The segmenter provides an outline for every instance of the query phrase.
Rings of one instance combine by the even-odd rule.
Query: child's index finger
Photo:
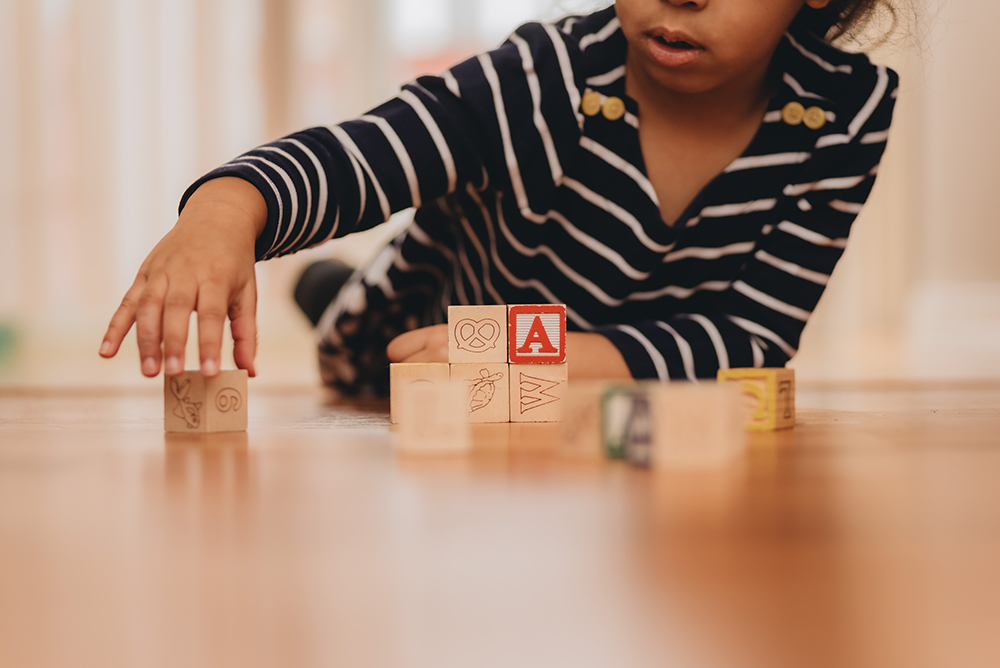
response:
[[[145,285],[146,281],[143,276],[139,276],[124,296],[121,303],[113,315],[103,338],[99,353],[103,358],[113,358],[119,350],[122,342],[134,323],[138,306],[138,299]]]

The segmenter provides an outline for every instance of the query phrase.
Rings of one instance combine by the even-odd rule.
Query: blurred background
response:
[[[3,0],[0,4],[0,336],[0,386],[156,385],[140,376],[133,334],[113,362],[96,356],[105,327],[145,255],[174,222],[179,195],[197,176],[251,147],[305,126],[333,124],[362,112],[394,93],[400,84],[423,73],[436,73],[469,55],[496,45],[520,22],[589,11],[607,3],[584,0]],[[874,59],[896,68],[903,76],[893,131],[876,188],[855,229],[849,248],[807,330],[794,365],[802,381],[1000,378],[1000,220],[993,200],[1000,175],[1000,77],[995,74],[994,26],[1000,25],[1000,3],[984,0],[913,0],[920,20],[874,51]],[[312,333],[290,298],[293,283],[304,264],[325,256],[361,263],[409,221],[402,213],[384,227],[287,258],[259,265],[260,383],[283,385],[318,383]],[[189,368],[198,355],[189,347]]]

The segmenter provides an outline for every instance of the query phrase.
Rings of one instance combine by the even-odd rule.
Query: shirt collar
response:
[[[783,37],[774,55],[773,64],[778,73],[778,88],[768,105],[768,114],[779,113],[789,102],[796,101],[806,107],[819,107],[825,111],[829,123],[837,124],[837,102],[848,85],[852,67],[844,62],[848,54],[827,43],[798,24],[793,24]],[[638,114],[638,104],[625,94],[625,66],[628,44],[619,26],[600,40],[589,40],[583,52],[583,69],[586,87],[606,97],[619,97],[624,101],[628,112]],[[616,7],[612,6],[587,17],[576,28],[593,35],[617,25]]]

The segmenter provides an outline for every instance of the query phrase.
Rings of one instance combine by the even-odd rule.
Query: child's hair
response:
[[[832,0],[826,7],[819,9],[804,7],[796,18],[796,23],[805,27],[829,42],[860,44],[867,47],[877,46],[889,40],[900,24],[900,15],[906,0]]]
[[[874,48],[891,40],[900,28],[904,39],[908,37],[920,43],[922,22],[918,20],[914,3],[918,0],[832,0],[825,8],[814,10],[806,5],[795,19],[796,24],[805,27],[828,42],[843,46],[852,45],[866,49]],[[581,13],[610,5],[609,0],[555,0],[553,7],[560,15],[570,13]]]

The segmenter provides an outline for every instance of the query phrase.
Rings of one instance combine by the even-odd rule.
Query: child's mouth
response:
[[[654,60],[664,67],[675,68],[687,65],[697,60],[706,49],[686,35],[674,31],[656,30],[649,37],[649,51]]]
[[[687,42],[680,40],[669,41],[661,36],[657,36],[655,39],[663,45],[676,49],[693,49],[698,48]]]

